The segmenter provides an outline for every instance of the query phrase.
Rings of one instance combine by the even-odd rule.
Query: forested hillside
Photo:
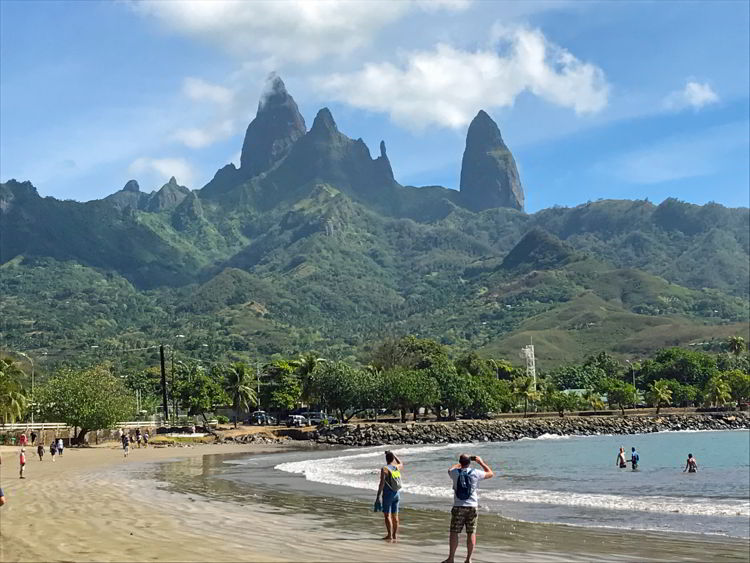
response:
[[[750,221],[747,209],[729,209],[716,204],[699,206],[671,199],[656,205],[647,201],[594,201],[572,208],[551,208],[532,214],[523,213],[523,193],[515,164],[493,121],[481,111],[466,149],[461,189],[402,186],[394,178],[383,142],[375,159],[365,144],[340,133],[328,109],[321,110],[309,131],[279,79],[247,132],[240,169],[228,164],[203,189],[191,191],[173,179],[155,192],[143,193],[135,180],[105,199],[83,203],[40,197],[31,182],[9,181],[0,185],[0,282],[3,347],[55,358],[87,358],[180,338],[181,349],[196,356],[292,353],[315,350],[330,357],[363,360],[376,343],[393,335],[414,334],[435,339],[457,352],[473,347],[517,362],[517,349],[533,338],[542,365],[553,365],[605,349],[623,356],[643,355],[665,345],[705,343],[748,332]]]

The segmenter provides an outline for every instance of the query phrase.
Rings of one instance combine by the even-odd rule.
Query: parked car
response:
[[[307,419],[311,425],[317,425],[326,420],[331,421],[325,413],[318,411],[312,411],[308,412],[304,412],[300,414]]]
[[[249,423],[253,425],[273,425],[277,424],[277,419],[269,415],[266,411],[254,411],[250,416]]]
[[[294,426],[299,427],[307,426],[309,423],[308,419],[301,415],[290,415],[287,419],[286,424],[289,428]]]

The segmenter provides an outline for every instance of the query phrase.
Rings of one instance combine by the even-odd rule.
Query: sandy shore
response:
[[[0,561],[314,561],[401,562],[440,561],[445,557],[446,515],[429,511],[412,511],[404,514],[404,539],[393,545],[380,541],[382,517],[356,505],[306,511],[276,504],[224,502],[189,492],[170,492],[149,476],[168,476],[170,472],[199,476],[217,461],[213,454],[248,453],[262,455],[285,450],[283,446],[206,445],[189,448],[135,449],[126,462],[115,446],[86,449],[66,449],[63,459],[52,463],[47,455],[42,463],[29,455],[26,480],[18,480],[17,448],[1,447],[0,478],[8,503],[0,509]],[[550,561],[633,560],[632,553],[656,560],[704,560],[708,552],[727,560],[748,560],[742,542],[689,538],[656,538],[631,534],[604,533],[554,526],[501,523],[502,529],[480,524],[479,546],[474,561],[481,563],[508,561]],[[505,540],[482,543],[483,534],[492,534]]]

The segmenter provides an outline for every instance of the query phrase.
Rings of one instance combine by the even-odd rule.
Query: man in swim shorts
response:
[[[399,517],[400,490],[402,486],[401,479],[401,471],[403,468],[403,464],[392,451],[385,451],[386,465],[381,468],[380,475],[380,481],[376,500],[376,504],[382,499],[382,508],[384,515],[386,531],[386,535],[383,539],[387,541],[394,541],[398,539]]]

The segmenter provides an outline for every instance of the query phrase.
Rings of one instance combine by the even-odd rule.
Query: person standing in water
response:
[[[685,468],[682,472],[688,472],[693,473],[697,472],[698,465],[696,459],[691,452],[690,454],[689,452]]]
[[[639,460],[639,455],[637,452],[635,447],[631,447],[631,458],[629,461],[631,462],[632,470],[636,471],[638,466]]]
[[[402,486],[400,472],[403,468],[403,464],[392,451],[385,451],[386,465],[381,468],[379,486],[376,498],[376,504],[382,497],[382,508],[384,515],[386,531],[386,535],[383,539],[389,541],[398,539],[399,517],[400,490]]]
[[[627,463],[625,458],[624,447],[621,446],[617,457],[616,465],[620,468],[625,468],[627,467]]]

